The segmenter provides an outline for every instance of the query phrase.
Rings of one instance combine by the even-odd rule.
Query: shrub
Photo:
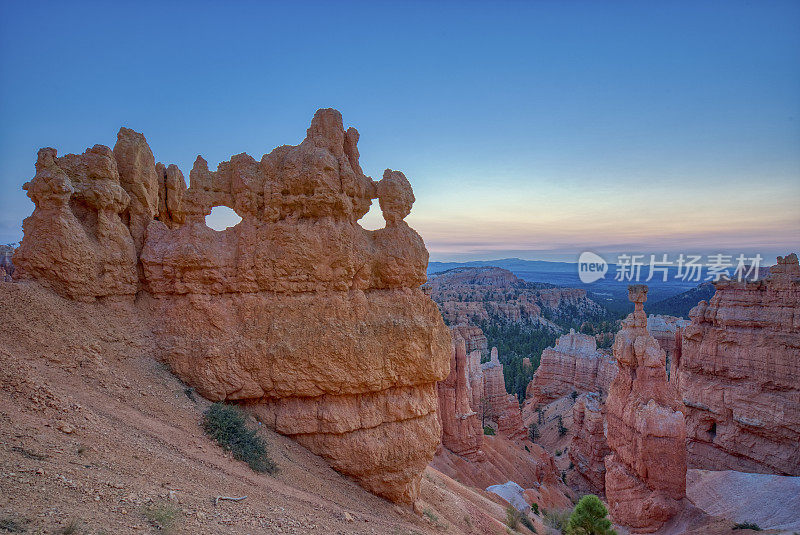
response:
[[[257,434],[257,430],[247,429],[245,416],[238,408],[220,403],[213,403],[204,414],[203,427],[205,432],[227,451],[231,452],[236,459],[246,462],[255,472],[277,473],[277,466],[267,453],[266,442]]]
[[[536,423],[531,423],[528,431],[529,439],[533,442],[535,442],[540,436],[540,432]]]
[[[562,455],[562,451],[563,450],[557,449],[555,453],[555,456],[560,456]]]
[[[484,426],[484,434],[487,435],[492,435],[492,436],[496,434],[494,429],[492,427],[488,426]]]
[[[748,529],[756,531],[762,531],[762,527],[761,529],[757,524],[749,522],[746,522],[742,523],[736,523],[733,528],[734,530],[743,529]]]
[[[540,514],[539,507],[538,503],[534,502],[531,506],[531,508],[534,513],[534,514],[538,515]]]
[[[597,496],[591,494],[582,497],[574,509],[568,520],[566,532],[570,535],[616,535],[611,523],[607,516],[607,509]]]
[[[520,521],[523,514],[510,504],[506,509],[506,525],[513,530],[516,530],[519,526]]]
[[[577,399],[578,395],[579,394],[575,391],[572,391],[570,395],[571,398],[574,402]]]
[[[168,534],[173,532],[177,529],[180,518],[180,510],[174,505],[170,503],[159,503],[143,508],[143,514],[155,528]]]

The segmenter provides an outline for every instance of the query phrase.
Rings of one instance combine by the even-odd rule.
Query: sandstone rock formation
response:
[[[691,322],[674,316],[664,315],[651,315],[648,316],[647,325],[648,332],[657,340],[661,349],[665,351],[667,361],[668,375],[668,380],[675,380],[677,368],[675,354],[677,348],[680,343],[680,337],[675,334]]]
[[[466,350],[468,354],[474,351],[480,351],[482,356],[488,354],[488,342],[486,337],[483,332],[479,327],[466,324],[458,324],[460,325],[450,326],[454,336],[458,335],[465,340]]]
[[[634,312],[623,321],[614,343],[614,354],[619,366],[619,370],[610,388],[606,402],[607,438],[611,454],[606,459],[605,491],[614,521],[640,532],[651,532],[658,529],[681,509],[686,490],[686,427],[681,403],[677,401],[675,388],[666,381],[665,354],[656,341],[647,331],[647,319],[642,305],[646,301],[647,287],[643,285],[631,285],[629,289],[629,297],[635,304]]]
[[[602,411],[602,406],[599,394],[590,391],[579,396],[573,408],[572,438],[568,450],[570,460],[574,467],[574,481],[570,481],[570,486],[595,494],[603,495],[605,487],[605,468],[604,459],[610,452],[605,435],[604,428],[605,421]]]
[[[526,402],[534,408],[544,405],[572,392],[597,392],[605,396],[617,372],[617,364],[611,356],[597,349],[595,337],[578,333],[571,332],[560,337],[554,347],[545,349],[542,353],[540,363],[526,391]]]
[[[563,288],[541,283],[526,282],[507,270],[495,267],[455,268],[431,275],[429,283],[432,298],[437,302],[447,324],[478,324],[485,321],[496,320],[549,327],[555,330],[560,328],[542,315],[545,310],[551,318],[572,320],[604,314],[603,308],[586,296],[585,289]]]
[[[507,393],[503,371],[503,366],[499,361],[497,348],[492,347],[490,361],[481,365],[484,387],[485,417],[497,423],[499,434],[511,439],[525,437],[527,433],[522,419],[522,415],[519,403],[515,396]]]
[[[690,467],[717,470],[724,469],[800,476],[800,270],[796,254],[779,259],[766,279],[746,282],[721,281],[716,284],[716,293],[707,304],[704,300],[690,312],[691,325],[685,327],[678,371],[678,384],[687,410],[688,458]]]
[[[464,339],[459,336],[457,330],[451,330],[453,334],[453,346],[450,364],[450,372],[446,379],[437,384],[439,411],[439,417],[442,424],[442,445],[454,453],[472,460],[479,458],[482,454],[481,449],[484,433],[481,424],[481,417],[471,406],[471,396],[468,372],[468,362]]]
[[[114,150],[98,144],[81,155],[58,156],[53,148],[40,150],[34,178],[24,186],[37,208],[24,222],[25,239],[14,255],[15,279],[33,280],[69,299],[133,302],[151,328],[162,357],[178,376],[210,400],[239,401],[270,426],[326,458],[335,469],[355,477],[364,487],[393,501],[412,502],[418,494],[420,476],[440,441],[436,382],[447,377],[451,341],[435,304],[422,292],[428,255],[421,237],[404,221],[415,199],[411,187],[402,172],[387,170],[377,183],[360,170],[356,129],[344,130],[339,112],[319,109],[301,145],[279,147],[259,160],[239,153],[213,171],[200,156],[190,174],[189,188],[177,166],[157,164],[142,134],[121,128]],[[243,219],[239,224],[218,233],[203,223],[214,206],[232,207]],[[387,226],[368,232],[357,223],[377,197]]]

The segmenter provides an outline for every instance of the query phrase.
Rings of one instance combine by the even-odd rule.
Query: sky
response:
[[[378,180],[386,167],[403,171],[412,183],[417,201],[407,221],[422,235],[434,261],[512,258],[573,261],[585,250],[601,253],[756,252],[770,259],[800,248],[800,1],[589,2],[173,2],[0,2],[0,244],[22,238],[21,222],[34,208],[20,186],[33,176],[37,149],[52,145],[62,154],[79,153],[96,143],[112,146],[122,124],[145,134],[158,162],[175,163],[187,174],[199,153],[212,165],[245,151],[258,159],[278,145],[300,143],[316,108],[335,107],[362,134],[359,146],[363,171]],[[367,229],[383,226],[376,202],[362,222]]]

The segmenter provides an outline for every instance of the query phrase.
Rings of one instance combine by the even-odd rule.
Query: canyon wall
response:
[[[446,379],[437,384],[439,415],[442,426],[442,445],[454,453],[471,460],[476,460],[482,456],[481,448],[483,443],[484,433],[481,424],[481,416],[471,406],[472,401],[468,374],[469,366],[464,339],[460,337],[457,331],[450,330],[453,334],[453,340],[449,374]]]
[[[97,144],[81,155],[58,156],[52,147],[39,150],[35,177],[23,187],[37,207],[23,223],[25,238],[13,257],[16,280],[33,280],[67,298],[81,300],[123,301],[136,307],[150,326],[162,357],[179,377],[208,399],[240,402],[266,424],[301,443],[374,492],[396,502],[412,502],[418,494],[420,477],[441,439],[436,382],[446,378],[451,354],[450,337],[434,302],[423,293],[428,255],[421,237],[404,221],[415,199],[410,184],[402,172],[387,170],[379,182],[365,176],[359,164],[358,131],[343,128],[341,114],[331,109],[317,111],[301,145],[278,147],[258,160],[239,153],[213,171],[199,155],[189,175],[189,188],[177,166],[157,163],[143,135],[122,127],[114,149]],[[214,206],[232,207],[243,220],[235,226],[216,232],[203,222]],[[377,197],[387,225],[369,232],[357,223]]]
[[[667,382],[664,352],[647,330],[647,319],[642,305],[646,301],[647,287],[643,285],[633,285],[629,287],[629,299],[635,303],[635,310],[622,323],[622,329],[616,334],[613,351],[620,368],[609,390],[605,408],[607,423],[606,435],[611,453],[606,459],[605,491],[614,521],[637,532],[651,532],[659,529],[682,508],[686,490],[686,427],[682,404],[676,400],[677,392],[672,384]]]
[[[691,325],[684,328],[678,375],[678,383],[686,410],[689,465],[694,468],[800,475],[800,270],[796,253],[779,259],[766,279],[745,282],[721,281],[716,284],[716,292],[709,302],[702,301],[691,312]]]
[[[534,408],[544,405],[572,392],[599,392],[605,396],[617,372],[617,365],[613,358],[605,353],[597,350],[595,337],[578,333],[571,332],[560,337],[554,347],[545,349],[542,353],[540,364],[526,390],[526,402]]]
[[[572,408],[573,416],[572,430],[573,434],[568,450],[570,460],[574,467],[574,471],[569,486],[594,494],[601,495],[605,492],[605,458],[610,452],[605,435],[605,420],[602,411],[602,405],[599,394],[595,392],[587,392],[579,396]]]

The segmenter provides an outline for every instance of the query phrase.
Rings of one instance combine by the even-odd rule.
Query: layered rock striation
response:
[[[515,396],[507,393],[503,371],[503,366],[499,360],[497,348],[492,347],[490,361],[481,364],[484,388],[484,397],[483,401],[486,418],[496,423],[500,434],[511,439],[517,439],[526,437],[526,432],[519,403]]]
[[[682,508],[686,490],[686,426],[682,404],[676,399],[677,393],[673,386],[667,382],[664,352],[647,330],[647,319],[642,306],[646,300],[647,286],[634,285],[629,288],[630,299],[635,303],[634,312],[623,321],[614,343],[614,355],[620,368],[612,384],[605,404],[607,424],[606,436],[611,453],[606,459],[605,489],[612,516],[617,523],[627,526],[638,532],[652,532],[658,529]]]
[[[572,409],[573,417],[572,430],[573,434],[568,450],[570,460],[578,477],[573,477],[574,481],[570,481],[571,486],[596,494],[601,495],[605,492],[605,458],[610,452],[605,435],[605,419],[602,411],[603,407],[598,392],[590,392],[579,395]]]
[[[435,304],[419,287],[425,282],[428,255],[421,237],[404,221],[415,199],[410,184],[402,172],[387,170],[380,181],[373,181],[360,169],[357,130],[344,130],[340,113],[330,109],[317,111],[303,143],[279,147],[257,160],[246,154],[238,154],[212,171],[200,156],[189,174],[189,187],[177,166],[156,163],[143,135],[121,128],[114,150],[98,144],[81,155],[58,156],[54,148],[40,149],[34,178],[24,186],[37,208],[24,222],[25,238],[14,255],[15,279],[33,280],[67,298],[79,300],[123,300],[134,304],[152,328],[161,356],[179,377],[209,399],[241,402],[265,423],[326,458],[335,469],[355,477],[365,488],[396,502],[412,502],[418,494],[420,476],[440,441],[436,382],[447,377],[451,340]],[[204,219],[216,205],[233,208],[243,221],[221,232],[206,227]],[[357,223],[377,197],[387,225],[369,232]]]
[[[471,460],[476,460],[483,456],[481,450],[484,432],[481,423],[481,417],[471,405],[471,392],[469,378],[469,366],[466,350],[465,341],[454,329],[453,334],[453,344],[450,365],[450,372],[446,379],[437,384],[439,411],[439,416],[442,426],[442,445],[454,453]]]
[[[684,328],[678,375],[678,383],[686,410],[689,466],[696,468],[794,475],[800,475],[800,270],[796,253],[779,259],[766,278],[758,281],[721,281],[716,284],[716,292],[709,302],[702,301],[690,312],[691,324]]]
[[[560,337],[554,347],[545,349],[542,353],[539,366],[526,390],[526,402],[535,408],[549,403],[574,391],[578,393],[587,392],[596,392],[605,396],[617,372],[617,365],[614,359],[606,353],[597,349],[595,337],[578,333],[571,332]]]
[[[604,316],[605,312],[602,307],[587,297],[585,290],[572,288],[563,288],[541,283],[526,282],[505,269],[494,267],[466,267],[458,268],[431,275],[429,283],[432,298],[436,301],[446,322],[451,325],[460,324],[480,324],[484,322],[509,322],[561,330],[557,325],[545,317],[545,313],[552,319],[566,319],[571,320]]]

